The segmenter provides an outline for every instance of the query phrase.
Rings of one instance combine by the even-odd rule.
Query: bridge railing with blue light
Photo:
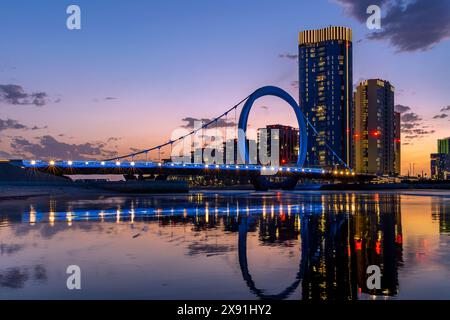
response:
[[[180,170],[187,169],[220,170],[229,171],[244,170],[242,171],[279,172],[308,173],[318,174],[351,175],[355,175],[355,173],[349,170],[341,171],[326,170],[319,168],[307,168],[295,166],[269,166],[249,164],[214,164],[192,163],[159,162],[141,161],[72,161],[74,160],[61,161],[23,160],[22,165],[27,168],[39,168],[43,169],[48,168],[58,168],[65,169],[76,168],[78,169],[83,168],[102,169],[100,168],[131,169],[155,168],[168,169],[178,169]]]

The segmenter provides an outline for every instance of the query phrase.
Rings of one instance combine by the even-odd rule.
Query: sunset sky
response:
[[[144,148],[169,140],[173,130],[188,123],[189,118],[203,119],[217,116],[261,86],[268,85],[280,86],[298,99],[298,65],[296,60],[298,31],[335,25],[349,26],[353,29],[353,74],[354,84],[364,79],[379,78],[390,81],[396,88],[395,104],[402,113],[402,173],[406,173],[410,163],[415,163],[416,173],[429,172],[429,154],[436,151],[436,140],[450,135],[450,0],[418,0],[414,1],[330,0],[303,1],[299,0],[241,0],[63,1],[18,1],[0,3],[0,29],[3,33],[0,48],[0,158],[29,158],[94,159]],[[250,125],[255,128],[274,123],[295,125],[294,114],[290,108],[276,99],[259,100],[250,117]],[[382,11],[381,30],[368,30],[365,22],[367,5],[379,3]],[[66,7],[74,3],[81,7],[82,30],[67,30],[66,25]]]

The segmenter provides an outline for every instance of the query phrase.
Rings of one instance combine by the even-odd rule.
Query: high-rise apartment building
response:
[[[450,176],[450,154],[442,153],[434,153],[430,155],[430,174],[432,179],[439,180],[444,180],[449,178]]]
[[[352,32],[350,28],[331,26],[323,29],[302,31],[299,35],[299,90],[300,106],[304,114],[317,131],[317,136],[310,126],[307,126],[308,142],[307,156],[305,165],[312,167],[323,167],[328,168],[343,167],[337,158],[326,145],[326,142],[341,160],[350,166],[352,152],[351,147],[352,127],[351,123],[352,93]]]
[[[377,79],[370,79],[362,82],[357,86],[354,103],[353,126],[354,132],[353,136],[354,146],[354,168],[356,172],[383,175],[391,175],[399,174],[400,170],[400,116],[394,112],[394,88],[388,81]]]
[[[272,147],[271,143],[273,130],[278,130],[278,134],[274,137],[279,139],[279,165],[295,164],[298,158],[299,144],[299,129],[289,126],[282,125],[276,124],[278,125],[268,125],[263,129],[258,129],[258,141],[257,139],[258,151],[261,145],[261,134],[262,130],[267,130],[266,134],[265,136],[267,140],[265,144],[263,144],[267,146],[267,154],[270,159],[272,155],[271,153]]]
[[[430,174],[432,179],[442,180],[450,178],[450,137],[446,137],[448,138],[438,139],[437,142],[438,153],[434,153],[430,155]]]

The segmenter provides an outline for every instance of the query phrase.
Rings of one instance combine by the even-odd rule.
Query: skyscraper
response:
[[[446,137],[448,138],[438,139],[438,153],[446,154],[450,154],[450,137]]]
[[[440,180],[444,179],[448,179],[450,176],[450,137],[446,137],[448,138],[438,139],[437,142],[438,153],[434,153],[430,155],[430,164],[431,178]]]
[[[354,163],[356,172],[367,173],[382,175],[394,175],[399,173],[400,167],[400,130],[399,115],[394,114],[394,88],[388,81],[377,79],[371,79],[362,82],[358,85],[355,93],[354,116],[354,153],[355,159]]]
[[[430,174],[432,179],[438,180],[442,180],[447,179],[450,175],[450,154],[440,153],[434,153],[430,155]]]
[[[333,168],[338,166],[342,167],[340,162],[327,147],[326,142],[348,166],[351,160],[351,138],[352,132],[351,119],[352,97],[352,32],[350,28],[331,26],[323,29],[302,31],[299,35],[299,88],[300,106],[304,114],[316,129],[318,134],[317,136],[309,125],[307,126],[308,142],[308,149],[306,161],[306,165]]]

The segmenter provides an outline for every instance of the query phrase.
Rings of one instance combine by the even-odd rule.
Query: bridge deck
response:
[[[274,167],[250,164],[209,164],[137,161],[52,161],[30,160],[15,161],[16,165],[29,169],[34,169],[58,175],[93,174],[157,174],[180,175],[198,175],[217,174],[241,176],[250,175],[258,175],[293,176],[317,178],[323,179],[364,180],[374,177],[368,175],[356,174],[351,171],[338,171],[326,170],[319,168],[305,168],[294,166],[284,166]]]

